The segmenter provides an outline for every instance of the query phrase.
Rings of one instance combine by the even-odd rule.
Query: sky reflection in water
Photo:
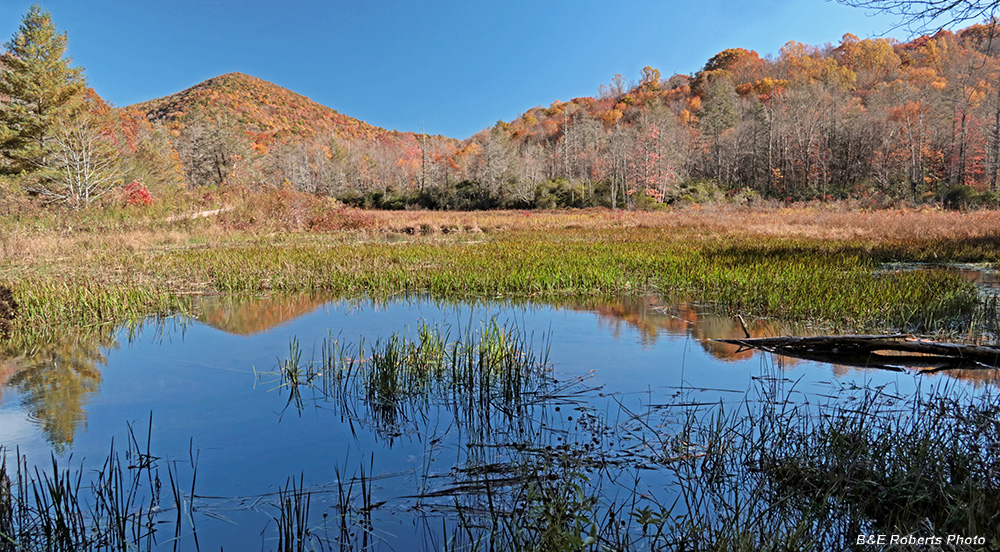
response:
[[[577,426],[581,407],[612,421],[686,395],[703,402],[740,402],[756,376],[778,376],[793,392],[827,394],[841,385],[887,385],[902,396],[955,379],[945,376],[926,376],[842,367],[792,359],[778,359],[709,340],[744,335],[736,321],[690,304],[660,306],[653,298],[557,305],[458,304],[419,298],[398,298],[385,303],[335,300],[312,296],[284,296],[267,298],[211,297],[203,299],[196,322],[151,322],[136,331],[96,337],[86,344],[54,345],[33,355],[14,355],[0,362],[0,443],[9,450],[17,447],[33,462],[45,462],[51,449],[76,461],[105,458],[111,438],[122,439],[129,421],[143,434],[151,411],[153,418],[152,447],[154,454],[185,461],[196,451],[198,459],[198,493],[214,516],[199,523],[202,545],[211,550],[213,542],[259,548],[260,535],[219,520],[220,516],[263,527],[269,514],[252,505],[260,494],[273,492],[289,478],[303,473],[308,486],[331,487],[338,474],[354,474],[360,466],[384,477],[376,482],[375,492],[395,514],[408,511],[404,497],[440,484],[433,476],[447,474],[470,460],[465,435],[453,412],[431,401],[418,417],[387,433],[358,407],[348,411],[306,394],[306,409],[283,413],[288,394],[254,372],[273,372],[280,360],[288,356],[290,339],[297,338],[305,360],[319,358],[322,338],[332,335],[347,343],[372,342],[396,333],[413,337],[420,322],[457,330],[492,318],[522,328],[536,346],[548,341],[552,376],[561,382],[579,380],[569,388],[574,398],[543,405],[534,413],[561,435],[569,435]],[[809,329],[767,321],[750,321],[753,336],[811,333]],[[992,385],[993,371],[968,374],[956,387]],[[321,497],[313,509],[325,507]]]

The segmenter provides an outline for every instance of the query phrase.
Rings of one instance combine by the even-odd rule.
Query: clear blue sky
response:
[[[433,133],[463,139],[501,119],[510,120],[532,107],[581,96],[591,96],[617,72],[634,81],[645,64],[658,68],[664,76],[696,72],[714,54],[728,47],[742,47],[773,55],[789,40],[812,44],[838,43],[844,32],[866,37],[881,35],[892,27],[893,20],[823,0],[710,0],[678,2],[668,0],[574,1],[545,0],[488,2],[437,0],[387,2],[374,0],[93,0],[50,0],[39,2],[69,38],[69,51],[76,65],[84,67],[91,86],[117,107],[170,94],[222,73],[238,71],[271,81],[351,116],[385,128]],[[0,0],[0,38],[10,40],[31,0]]]

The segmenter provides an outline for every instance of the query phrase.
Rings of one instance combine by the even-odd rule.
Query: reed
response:
[[[304,483],[304,476],[300,475],[298,486],[292,478],[287,481],[285,487],[279,491],[278,502],[278,516],[273,519],[276,523],[278,536],[277,547],[277,552],[304,552],[314,549],[312,545],[313,537],[312,532],[309,526],[311,497],[310,493],[305,490]]]
[[[159,481],[155,459],[140,447],[131,426],[126,454],[134,463],[123,463],[114,442],[103,466],[88,485],[83,484],[83,467],[61,466],[55,455],[51,455],[51,471],[29,467],[27,460],[16,450],[12,479],[8,477],[7,450],[0,449],[3,470],[0,476],[0,549],[16,551],[27,550],[104,552],[113,551],[151,550],[154,544],[154,521],[159,502]]]
[[[413,338],[402,332],[374,342],[366,351],[363,340],[358,346],[345,345],[339,336],[328,335],[320,345],[320,360],[303,361],[301,349],[295,339],[291,340],[288,359],[278,359],[277,372],[257,372],[256,381],[277,383],[272,389],[288,389],[288,404],[302,410],[302,390],[312,390],[317,398],[336,401],[347,412],[355,401],[363,401],[368,407],[371,418],[383,431],[394,432],[401,419],[407,419],[433,401],[447,405],[461,422],[487,428],[500,411],[509,422],[517,418],[523,404],[534,399],[547,382],[548,362],[548,346],[545,337],[536,345],[533,338],[516,325],[491,319],[478,327],[466,326],[457,338],[450,338],[450,329],[420,322]]]
[[[279,363],[280,386],[288,389],[289,393],[289,398],[286,407],[294,405],[300,413],[304,405],[301,395],[300,387],[304,385],[308,385],[313,376],[312,374],[305,374],[301,363],[302,352],[296,337],[289,340],[289,357]]]
[[[952,547],[957,550],[994,550],[998,545],[997,462],[992,452],[998,437],[996,396],[957,397],[947,391],[903,399],[877,387],[856,389],[854,400],[815,406],[792,400],[793,389],[765,389],[768,383],[749,391],[741,404],[696,407],[684,403],[670,410],[671,432],[652,422],[651,413],[631,413],[651,421],[640,431],[617,427],[615,440],[629,435],[637,453],[621,464],[597,461],[593,451],[567,442],[558,452],[524,449],[514,455],[517,477],[480,474],[476,493],[454,497],[457,523],[442,531],[455,550],[470,543],[496,550],[811,550],[852,549],[859,535],[879,534],[921,537],[960,536],[982,538]],[[646,491],[627,484],[629,467],[642,465],[642,473],[671,474],[667,485]],[[618,485],[623,493],[608,492]]]
[[[866,390],[856,405],[832,407],[825,418],[802,417],[763,465],[765,471],[788,495],[806,497],[833,496],[843,511],[851,511],[860,519],[857,524],[888,533],[904,530],[933,536],[955,534],[986,537],[982,548],[996,548],[1000,543],[994,529],[1000,525],[1000,505],[997,475],[1000,467],[992,451],[1000,434],[1000,427],[993,422],[1000,410],[992,393],[974,399],[958,397],[951,393],[920,400],[904,400],[902,405],[908,412],[901,413],[899,403],[877,390]]]
[[[668,515],[642,521],[653,526],[665,540],[685,549],[778,550],[848,549],[860,534],[891,534],[933,537],[952,534],[985,537],[979,544],[958,549],[994,549],[997,545],[997,462],[989,451],[999,436],[993,420],[998,410],[993,392],[962,396],[947,388],[903,398],[883,388],[842,389],[837,401],[813,406],[793,399],[794,389],[768,389],[762,384],[733,409],[720,406],[696,412],[689,409],[676,436],[656,443],[665,452],[659,463],[674,474],[679,495]],[[691,444],[697,443],[697,453],[692,453]]]

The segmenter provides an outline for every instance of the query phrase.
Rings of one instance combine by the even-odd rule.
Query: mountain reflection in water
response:
[[[0,351],[0,406],[12,400],[11,393],[15,394],[25,415],[40,426],[47,439],[58,452],[72,445],[75,431],[87,424],[86,405],[102,386],[102,369],[107,363],[107,355],[119,347],[119,341],[130,341],[131,332],[108,326],[46,336],[17,350],[9,344]],[[712,358],[725,362],[747,361],[761,352],[719,342],[714,339],[744,337],[743,328],[736,319],[719,313],[711,307],[692,303],[666,303],[654,297],[633,297],[614,301],[597,299],[569,300],[553,303],[520,305],[507,303],[499,306],[516,314],[520,309],[551,308],[596,314],[600,328],[618,339],[634,332],[643,347],[653,347],[660,339],[692,339]],[[221,295],[198,298],[193,302],[194,320],[229,334],[251,338],[291,322],[326,305],[336,304],[339,308],[380,308],[384,303],[373,300],[345,300],[327,295],[305,294],[300,295],[242,296]],[[819,331],[804,324],[794,324],[775,320],[753,319],[746,321],[748,332],[754,337],[793,335],[815,335]],[[941,374],[970,381],[975,385],[997,385],[996,370],[951,370]],[[866,371],[865,368],[832,365],[833,376],[840,377]],[[774,356],[774,364],[785,369],[806,361],[793,358]],[[168,319],[153,324],[183,326],[192,321]],[[426,299],[395,298],[391,301],[422,301]]]
[[[196,299],[194,304],[195,318],[202,323],[231,334],[248,336],[266,331],[313,311],[336,298],[320,294],[278,294],[266,296],[251,296],[229,295],[205,296]]]

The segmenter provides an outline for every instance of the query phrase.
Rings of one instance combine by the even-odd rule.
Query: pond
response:
[[[82,470],[85,484],[106,474],[110,450],[120,451],[124,474],[149,467],[137,496],[160,496],[143,525],[153,550],[273,550],[302,539],[316,549],[440,549],[482,545],[485,535],[514,530],[496,521],[535,507],[526,519],[540,524],[547,513],[538,495],[569,502],[558,507],[577,516],[561,526],[586,538],[590,523],[618,515],[637,540],[658,512],[696,508],[682,499],[677,463],[702,457],[702,444],[680,441],[681,427],[721,409],[738,412],[769,397],[804,404],[857,400],[859,389],[874,389],[900,400],[946,387],[949,393],[989,393],[999,380],[993,370],[922,375],[833,365],[761,354],[711,340],[744,336],[739,322],[702,305],[662,303],[651,297],[556,304],[454,303],[423,297],[400,297],[385,301],[348,300],[308,295],[265,297],[207,297],[200,300],[193,319],[151,320],[86,343],[60,343],[0,360],[0,442],[8,455],[8,473],[15,472],[14,451],[31,468],[50,469],[53,454],[61,469]],[[396,379],[386,384],[370,367],[390,355],[433,355],[438,372],[414,374],[393,366],[387,369]],[[747,324],[754,336],[816,333],[810,328],[757,319]],[[524,371],[515,379],[497,375],[504,361]],[[528,536],[510,534],[509,544]]]

